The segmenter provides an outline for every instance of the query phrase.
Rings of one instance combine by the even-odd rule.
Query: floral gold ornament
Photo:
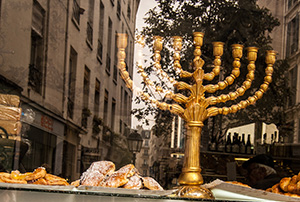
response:
[[[142,65],[138,63],[138,71],[146,84],[149,88],[153,88],[158,93],[163,93],[170,98],[180,104],[170,104],[159,101],[140,89],[135,87],[126,69],[126,65],[124,61],[126,56],[125,49],[127,45],[127,34],[118,34],[118,66],[122,76],[128,88],[137,91],[137,93],[144,101],[148,102],[162,110],[168,110],[172,113],[178,115],[186,121],[187,133],[185,143],[184,162],[182,172],[178,180],[180,186],[176,191],[177,196],[196,198],[214,198],[212,194],[208,189],[201,187],[203,183],[200,166],[200,144],[201,138],[200,136],[204,121],[208,118],[220,114],[226,115],[230,113],[234,113],[250,105],[252,105],[263,96],[272,80],[273,66],[276,59],[276,52],[273,50],[267,50],[265,61],[267,65],[265,71],[266,75],[263,83],[257,91],[246,99],[226,107],[219,107],[213,106],[219,103],[224,103],[227,101],[236,99],[244,94],[246,90],[250,88],[254,79],[255,63],[257,56],[258,48],[254,47],[247,48],[247,55],[248,63],[247,67],[248,71],[246,78],[242,85],[234,91],[227,94],[222,94],[218,96],[205,97],[205,93],[213,93],[219,90],[222,90],[233,83],[240,74],[241,59],[243,55],[243,45],[237,44],[232,44],[232,52],[233,60],[232,64],[233,68],[229,76],[215,84],[202,85],[204,80],[209,81],[213,80],[215,76],[219,76],[224,43],[220,42],[213,42],[214,67],[211,72],[205,73],[202,68],[205,63],[201,56],[201,47],[203,43],[204,34],[200,32],[193,33],[194,41],[194,58],[192,64],[194,68],[194,72],[184,71],[180,64],[180,52],[182,48],[182,37],[178,36],[173,37],[173,45],[174,49],[173,62],[173,66],[177,74],[182,78],[188,78],[194,81],[193,85],[181,81],[177,81],[164,72],[160,64],[161,57],[160,52],[162,49],[162,37],[155,35],[153,44],[154,54],[153,58],[154,62],[154,67],[161,78],[166,79],[175,87],[179,90],[185,90],[190,92],[189,97],[166,90],[159,86],[155,86],[143,69]]]

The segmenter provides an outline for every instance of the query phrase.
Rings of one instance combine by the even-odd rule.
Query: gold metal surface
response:
[[[248,71],[246,78],[242,85],[235,91],[215,97],[213,96],[206,98],[205,93],[213,93],[218,90],[222,90],[233,83],[240,74],[241,59],[243,55],[243,45],[237,44],[232,44],[233,67],[231,74],[224,79],[216,84],[203,85],[203,80],[211,81],[216,76],[220,73],[221,59],[224,43],[218,42],[213,42],[214,67],[211,72],[205,73],[202,68],[205,62],[201,57],[201,47],[203,43],[204,34],[200,32],[193,33],[194,39],[194,57],[192,65],[194,72],[189,72],[182,70],[180,63],[180,52],[182,48],[182,38],[178,36],[173,37],[174,55],[173,54],[174,63],[173,65],[180,77],[193,79],[195,82],[191,85],[181,81],[177,82],[166,74],[162,69],[160,63],[161,58],[160,53],[162,49],[162,42],[163,38],[158,36],[154,37],[154,45],[153,43],[154,54],[153,58],[154,62],[154,66],[161,77],[166,78],[179,90],[185,90],[190,91],[189,98],[179,93],[175,94],[166,91],[159,86],[153,86],[153,82],[151,82],[148,76],[139,65],[139,71],[148,87],[153,87],[157,92],[164,93],[181,105],[177,104],[170,104],[156,100],[147,93],[140,90],[138,93],[142,99],[154,105],[162,110],[169,110],[170,112],[178,115],[186,121],[187,132],[185,144],[184,161],[182,172],[178,180],[180,186],[177,190],[176,194],[183,197],[200,198],[214,198],[210,190],[200,187],[203,183],[200,166],[200,144],[201,138],[200,136],[203,125],[203,121],[209,117],[221,114],[226,115],[230,113],[234,113],[248,106],[253,104],[262,97],[263,93],[268,89],[269,84],[272,80],[273,66],[276,59],[276,52],[272,50],[266,51],[266,62],[267,66],[265,70],[266,75],[263,83],[253,96],[248,97],[248,98],[230,106],[221,108],[212,106],[218,103],[234,100],[243,95],[247,89],[249,89],[254,78],[255,64],[258,50],[255,46],[247,48],[247,55],[248,63],[247,67]],[[127,45],[127,36],[123,34],[119,34],[118,42],[119,54],[119,61],[118,66],[121,72],[122,77],[130,89],[134,88],[133,83],[126,70],[124,61],[126,56],[125,49]]]

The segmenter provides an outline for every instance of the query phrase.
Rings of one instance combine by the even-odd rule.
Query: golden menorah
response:
[[[138,90],[138,94],[144,101],[148,102],[162,110],[168,110],[172,113],[178,115],[186,121],[187,132],[185,144],[184,161],[182,172],[178,180],[180,186],[177,191],[177,196],[201,198],[213,198],[212,193],[206,188],[199,186],[203,184],[200,166],[200,144],[201,138],[200,136],[204,121],[208,118],[220,114],[226,115],[230,113],[234,113],[250,105],[252,105],[263,96],[272,80],[273,66],[276,59],[276,52],[272,50],[267,50],[265,60],[266,64],[264,81],[259,88],[254,94],[236,104],[226,107],[215,107],[216,104],[236,99],[244,94],[246,90],[250,88],[253,80],[254,80],[255,64],[257,57],[258,47],[247,47],[248,72],[245,80],[242,85],[233,92],[216,96],[205,97],[205,93],[213,93],[219,90],[222,90],[233,83],[240,74],[241,59],[243,54],[243,45],[237,44],[232,44],[233,67],[231,74],[224,79],[216,84],[203,85],[204,80],[209,81],[213,80],[215,76],[219,75],[220,71],[224,43],[220,42],[213,42],[214,67],[211,72],[205,73],[202,68],[205,62],[201,57],[201,47],[203,43],[204,34],[200,32],[193,33],[194,41],[194,58],[192,64],[194,72],[184,71],[180,64],[180,52],[182,48],[182,37],[178,36],[173,37],[173,45],[174,49],[173,62],[173,66],[181,78],[188,78],[193,79],[194,83],[193,85],[180,81],[177,81],[164,72],[160,64],[161,57],[160,53],[162,49],[162,37],[155,35],[153,44],[154,52],[154,67],[159,76],[170,81],[178,90],[185,90],[189,91],[189,97],[185,96],[179,93],[174,93],[169,90],[165,90],[160,86],[155,85],[145,72],[141,64],[138,65],[138,70],[144,82],[149,88],[153,88],[156,92],[164,94],[179,104],[170,104],[159,101],[151,96],[147,93],[135,87],[126,69],[125,57],[126,57],[125,49],[127,46],[127,34],[118,34],[118,66],[122,77],[126,83],[127,87],[133,90]]]

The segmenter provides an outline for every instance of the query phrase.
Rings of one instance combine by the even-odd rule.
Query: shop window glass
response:
[[[35,127],[31,126],[30,125],[30,129],[26,132],[26,134],[24,137],[24,142],[26,142],[29,146],[27,151],[21,151],[21,153],[19,153],[23,155],[23,159],[20,159],[20,164],[19,168],[14,168],[20,170],[20,172],[22,171],[31,172],[38,167],[43,166],[48,167],[49,171],[49,172],[53,173],[55,169],[55,163],[56,139],[57,139],[55,135],[49,133]]]
[[[63,167],[62,173],[65,178],[74,181],[72,180],[76,180],[73,174],[75,173],[76,166],[75,165],[75,159],[76,147],[75,145],[70,143],[66,141],[64,141],[63,144],[63,162],[62,169]]]

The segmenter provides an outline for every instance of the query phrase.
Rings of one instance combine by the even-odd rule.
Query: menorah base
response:
[[[176,196],[190,198],[197,198],[210,199],[214,199],[214,197],[212,193],[209,189],[202,187],[198,185],[186,185],[178,187],[175,193]]]

